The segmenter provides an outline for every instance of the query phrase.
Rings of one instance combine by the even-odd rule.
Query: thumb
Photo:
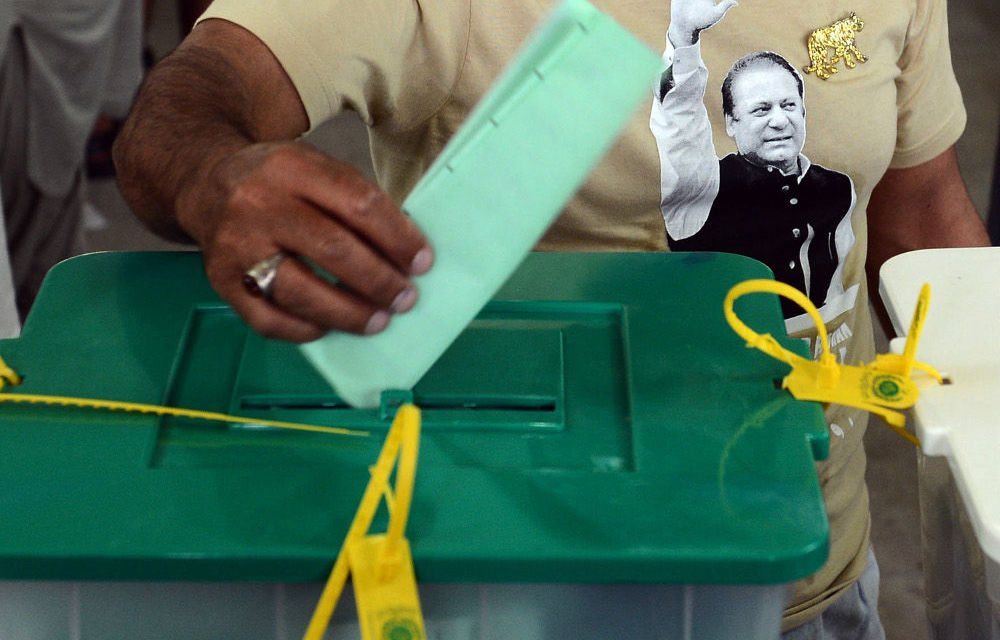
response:
[[[724,0],[716,5],[715,10],[716,17],[713,23],[718,22],[727,12],[738,4],[736,0]]]
[[[715,11],[717,16],[718,16],[717,20],[721,20],[723,16],[727,14],[725,13],[734,7],[738,4],[735,0],[723,0],[719,4],[715,5]]]

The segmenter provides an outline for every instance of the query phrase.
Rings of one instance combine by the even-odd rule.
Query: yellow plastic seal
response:
[[[56,405],[98,410],[133,412],[165,416],[181,417],[190,419],[241,424],[326,433],[361,437],[368,436],[368,432],[341,428],[243,417],[220,413],[148,404],[98,399],[36,394],[0,393],[0,403],[23,403]],[[0,358],[0,391],[8,384],[15,386],[20,385],[22,381],[21,377]]]
[[[413,490],[419,444],[420,412],[415,406],[407,404],[399,408],[376,463],[371,469],[371,477],[305,634],[303,640],[320,640],[324,635],[348,576],[352,575],[361,631],[365,640],[401,637],[423,640],[425,636],[408,542],[404,536]],[[390,515],[387,533],[379,535],[368,535],[368,530],[383,496],[388,506]],[[392,489],[389,478],[396,467],[396,489]]]
[[[348,576],[352,575],[363,640],[403,637],[413,640],[424,640],[425,635],[409,544],[404,535],[412,497],[416,468],[421,418],[419,409],[406,403],[399,408],[376,463],[370,470],[371,476],[360,504],[304,636],[305,640],[319,640],[323,637]],[[360,436],[368,433],[339,428],[273,421],[163,406],[84,398],[31,394],[0,393],[0,402],[18,402],[52,404],[102,410],[116,410],[176,416],[206,420],[241,423]],[[390,519],[386,534],[366,535],[383,496],[388,507]],[[0,389],[21,384],[22,378],[0,358]],[[395,468],[396,490],[389,482]]]
[[[408,541],[403,539],[393,541],[386,535],[369,535],[348,544],[346,548],[349,561],[362,639],[367,640],[380,640],[404,637],[408,640],[424,640],[423,623]]]
[[[878,355],[873,363],[856,366],[840,364],[831,352],[825,324],[816,308],[804,294],[789,285],[771,280],[748,280],[733,287],[727,295],[724,304],[725,317],[735,332],[747,341],[747,346],[758,349],[792,367],[791,372],[782,380],[782,388],[788,390],[795,398],[857,407],[879,415],[900,435],[919,447],[919,440],[904,429],[905,417],[899,410],[912,407],[920,394],[911,377],[912,368],[918,368],[943,382],[941,375],[929,365],[915,361],[915,353],[929,303],[930,287],[926,284],[922,287],[903,353]],[[734,311],[734,301],[743,295],[759,292],[776,294],[791,299],[807,312],[816,325],[821,347],[820,357],[815,361],[801,357],[784,348],[769,334],[758,334],[741,321]]]
[[[8,384],[16,386],[22,383],[21,377],[0,358],[0,389],[2,389]]]

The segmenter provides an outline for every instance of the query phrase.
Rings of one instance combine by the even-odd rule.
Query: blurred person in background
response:
[[[0,203],[0,339],[16,337],[20,331],[19,319],[14,299],[14,291],[9,260],[6,247],[6,235],[4,231],[3,218],[4,220],[2,203]],[[0,192],[2,192],[2,185],[0,185]]]
[[[86,143],[100,112],[118,112],[123,116],[141,80],[142,3],[125,0],[79,0],[69,3],[59,0],[5,0],[0,5],[0,179],[6,236],[17,308],[23,322],[49,267],[78,252],[81,214],[85,197],[84,169]]]

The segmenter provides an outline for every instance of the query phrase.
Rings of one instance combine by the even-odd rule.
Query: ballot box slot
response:
[[[413,402],[426,412],[439,410],[462,411],[542,411],[553,412],[557,410],[557,401],[555,397],[541,398],[521,398],[501,397],[487,398],[465,397],[444,397],[426,396],[413,394]],[[295,398],[289,399],[258,397],[246,397],[241,400],[240,407],[245,410],[356,410],[352,406],[341,400],[312,400]]]
[[[346,404],[308,362],[294,344],[266,339],[250,331],[232,311],[220,306],[194,307],[179,343],[164,397],[164,404],[236,415],[244,418],[331,426],[367,431],[372,437],[355,439],[238,423],[201,423],[167,417],[160,419],[151,463],[153,467],[267,466],[325,464],[357,455],[356,451],[381,440],[401,402],[412,402],[421,407],[426,437],[422,460],[462,467],[564,469],[625,473],[634,469],[634,459],[626,331],[623,307],[617,304],[506,300],[491,302],[412,390],[385,391],[380,408],[358,408]]]

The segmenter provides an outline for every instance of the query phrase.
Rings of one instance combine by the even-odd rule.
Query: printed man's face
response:
[[[726,117],[726,132],[735,140],[738,152],[753,163],[763,166],[774,165],[786,173],[798,173],[797,159],[805,141],[805,112],[796,81],[787,70],[771,65],[764,65],[743,70],[732,82],[733,114]]]

